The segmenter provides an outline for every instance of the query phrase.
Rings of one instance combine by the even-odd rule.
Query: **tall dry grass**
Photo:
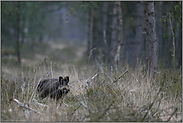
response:
[[[127,66],[117,70],[102,65],[84,66],[77,66],[70,64],[64,64],[52,62],[47,58],[41,63],[32,67],[21,66],[21,69],[14,70],[12,74],[2,73],[1,82],[1,121],[78,121],[121,121],[119,122],[128,121],[182,121],[182,73],[179,71],[172,73],[171,70],[163,71],[159,71],[157,75],[153,77],[149,76],[143,71],[143,67],[141,66],[134,70]],[[70,79],[69,85],[71,90],[65,97],[60,105],[56,106],[55,101],[48,98],[41,100],[36,96],[36,88],[37,84],[41,78],[48,77],[58,78],[60,75],[64,76],[68,75]],[[10,99],[16,99],[24,105],[22,107],[15,102]],[[26,109],[26,107],[32,108],[33,110]]]

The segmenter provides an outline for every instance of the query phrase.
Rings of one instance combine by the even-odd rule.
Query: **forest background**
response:
[[[12,120],[41,121],[106,121],[163,121],[174,120],[179,121],[183,118],[172,117],[176,114],[183,112],[181,108],[182,82],[182,1],[174,1],[164,2],[160,1],[154,2],[141,2],[137,1],[133,2],[68,2],[55,1],[53,2],[47,1],[31,2],[23,1],[21,2],[1,1],[1,89],[1,97],[2,103],[1,120],[6,121]],[[66,107],[62,110],[66,111],[65,115],[70,118],[64,118],[59,119],[59,110],[52,116],[48,113],[44,115],[50,116],[42,120],[38,115],[33,119],[25,113],[25,117],[18,115],[20,112],[13,103],[9,102],[10,99],[15,98],[34,107],[34,98],[36,98],[35,90],[36,84],[40,78],[49,77],[53,77],[58,78],[59,75],[69,75],[71,79],[71,87],[72,91],[68,97],[75,106]],[[165,99],[172,100],[173,97],[174,102],[170,102],[171,106],[168,103],[166,109],[173,106],[174,110],[169,111],[165,116],[161,116],[163,111],[159,111],[157,107],[150,106],[146,111],[153,113],[150,115],[142,112],[129,118],[123,117],[120,120],[120,113],[124,108],[119,109],[118,113],[106,113],[110,108],[105,109],[105,105],[115,108],[121,102],[114,95],[118,97],[127,94],[123,99],[123,107],[133,103],[133,112],[138,111],[145,105],[149,104],[160,103],[156,97],[160,96],[158,90],[159,86],[163,94],[166,93],[161,100],[164,100],[167,95],[172,95]],[[109,86],[120,94],[112,95],[113,100],[104,88],[108,88],[107,84],[118,81],[122,82],[120,88],[116,89],[116,86]],[[98,98],[102,90],[104,97],[108,95],[108,99],[117,101],[112,106],[109,101],[98,103],[95,107],[93,104]],[[84,109],[77,109],[76,99],[72,100],[77,95],[81,95],[80,99],[89,105]],[[142,98],[142,96],[148,88],[143,87],[149,85],[150,91],[154,86],[154,96],[146,98]],[[92,81],[98,87],[92,87],[96,92],[85,90],[84,86]],[[140,91],[139,97],[142,100],[136,100],[138,96],[130,95],[133,89]],[[105,86],[100,89],[96,83],[100,81]],[[101,117],[96,117],[99,109],[103,109]],[[96,100],[90,100],[90,93],[96,96]],[[87,110],[89,114],[86,117],[81,114]],[[162,82],[166,82],[165,86],[161,87]],[[126,97],[130,98],[127,102],[124,101]],[[119,117],[113,119],[113,114]],[[45,108],[41,108],[40,111],[44,112]],[[68,109],[74,112],[69,114]],[[106,120],[103,115],[109,116]],[[145,89],[139,90],[136,88],[144,88]],[[51,103],[47,101],[48,107]],[[123,116],[128,115],[123,112]],[[93,112],[88,111],[91,108]],[[81,113],[76,115],[77,111]],[[47,108],[46,111],[51,110]],[[88,100],[85,99],[86,95]]]

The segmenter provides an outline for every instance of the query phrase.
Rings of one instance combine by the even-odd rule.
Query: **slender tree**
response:
[[[105,56],[107,56],[107,36],[106,35],[107,25],[108,15],[107,17],[108,13],[107,14],[108,10],[108,2],[103,2],[103,36],[104,46],[105,52]]]
[[[93,30],[92,32],[93,26],[93,7],[90,7],[89,10],[89,14],[88,27],[89,27],[88,30],[88,42],[87,47],[88,45],[87,50],[87,56],[91,55],[90,54],[91,49],[92,35]],[[89,63],[89,60],[88,61]]]
[[[116,39],[117,33],[117,3],[115,2],[114,1],[113,12],[112,26],[111,37],[111,45],[110,52],[111,50],[110,57],[110,63],[113,67],[114,63],[114,59],[116,47],[116,41],[117,37]]]
[[[105,60],[108,64],[112,65],[111,55],[111,51],[112,47],[111,49],[112,45],[111,47],[112,43],[112,39],[111,41],[112,37],[111,39],[112,35],[112,32],[111,34],[112,28],[113,13],[112,15],[113,11],[113,6],[114,6],[113,2],[108,2],[108,6],[107,17],[106,32],[106,45],[107,43],[106,47],[105,52],[106,50],[106,60]]]
[[[143,29],[142,27],[143,23],[144,11],[143,13],[144,9],[143,2],[138,2],[137,7],[137,21],[135,35],[134,46],[134,50],[133,65],[132,63],[133,68],[135,68],[137,63],[137,60],[140,59],[140,54],[143,41],[142,43],[143,39],[144,41],[143,33]]]
[[[172,52],[173,60],[173,66],[175,70],[176,61],[174,60],[176,60],[175,53],[175,37],[174,30],[172,24],[171,14],[169,12],[169,21],[170,25],[171,33],[173,40],[172,44],[173,46],[173,54]]]
[[[154,75],[156,74],[157,70],[157,46],[156,42],[157,43],[155,27],[155,17],[154,6],[154,2],[145,2],[146,12],[146,28],[145,26],[146,33],[146,56],[148,72]]]
[[[98,7],[96,6],[94,6],[93,13],[93,27],[92,32],[93,30],[92,35],[92,45],[91,43],[92,47],[92,50],[91,48],[92,52],[92,57],[91,57],[93,62],[94,61],[95,61],[98,54],[98,50],[97,47],[99,42],[98,41],[98,30],[99,32],[98,28],[97,24],[98,26],[98,18],[97,13]]]
[[[121,47],[123,44],[123,35],[122,20],[122,15],[121,2],[119,1],[117,2],[118,14],[119,23],[118,30],[119,30],[118,33],[118,43],[117,50],[115,58],[115,64],[118,65],[120,65],[118,64],[122,62],[121,60],[120,62],[121,52]]]
[[[157,33],[158,31],[157,39],[158,37],[158,57],[159,61],[161,61],[163,56],[163,35],[162,26],[162,22],[160,20],[162,16],[162,7],[163,3],[164,2],[160,1],[158,3],[158,11],[157,15],[159,16],[157,16],[158,20],[158,28]]]
[[[171,34],[170,25],[169,21],[166,21],[167,28],[165,28],[165,30],[163,31],[165,31],[164,35],[165,49],[166,63],[166,68],[171,68],[172,64],[171,63],[171,48],[172,48],[171,44],[172,46],[171,41],[172,43],[171,38]]]
[[[17,33],[16,31],[17,35],[16,45],[18,46],[16,46],[17,58],[19,63],[21,63],[20,50],[20,41],[19,43],[20,37],[20,2],[17,2],[17,31],[16,29]]]
[[[179,29],[179,26],[176,27],[176,33],[175,31],[176,37],[176,58],[178,62],[178,66],[176,67],[181,68],[182,66],[182,30]]]

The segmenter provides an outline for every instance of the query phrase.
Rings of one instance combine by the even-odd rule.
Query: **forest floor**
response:
[[[135,70],[127,65],[119,69],[113,69],[103,64],[87,65],[87,61],[84,56],[86,49],[86,45],[72,44],[56,42],[52,42],[48,43],[37,43],[32,49],[30,44],[24,44],[21,48],[21,53],[22,63],[18,64],[13,48],[9,46],[2,46],[1,66],[2,70],[1,77],[1,121],[58,121],[102,121],[125,122],[129,121],[133,122],[136,121],[140,122],[147,121],[145,122],[154,121],[169,121],[173,122],[178,121],[182,121],[182,71],[176,70],[177,71],[169,70],[159,70],[157,75],[153,77],[147,75],[143,70],[143,66],[139,65]],[[63,102],[56,106],[54,101],[48,98],[41,100],[38,98],[35,89],[40,79],[46,77],[52,77],[57,78],[61,75],[70,77],[70,91],[63,100]]]

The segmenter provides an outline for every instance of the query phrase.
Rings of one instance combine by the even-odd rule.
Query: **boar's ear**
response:
[[[61,75],[59,78],[59,82],[61,82],[63,78]]]
[[[69,81],[69,76],[67,76],[64,78],[68,83]]]

